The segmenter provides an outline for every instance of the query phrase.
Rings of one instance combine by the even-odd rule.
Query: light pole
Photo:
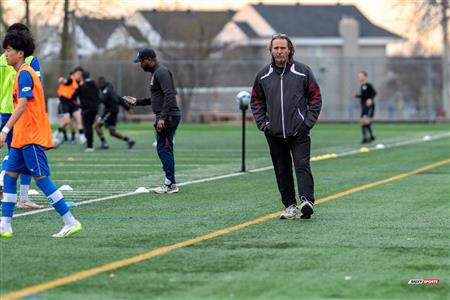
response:
[[[239,104],[239,108],[242,112],[242,151],[241,168],[241,172],[245,172],[246,171],[245,164],[245,143],[246,145],[245,138],[246,116],[246,110],[247,110],[250,103],[251,95],[246,91],[242,91],[237,94],[237,95],[235,99]]]

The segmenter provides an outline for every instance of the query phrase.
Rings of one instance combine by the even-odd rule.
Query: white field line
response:
[[[423,138],[406,141],[397,142],[389,145],[385,145],[385,149],[378,149],[374,146],[369,148],[369,150],[382,150],[411,144],[415,144],[443,138],[450,137],[450,132],[433,135],[432,137],[431,135],[429,140],[424,140]],[[246,172],[236,172],[234,173],[195,180],[183,182],[178,184],[178,186],[182,186],[218,180],[239,176],[247,174]],[[140,194],[143,192],[129,192],[127,193],[119,194],[100,198],[77,202],[77,206],[78,206],[120,198]],[[37,214],[45,212],[55,210],[51,207],[47,208],[36,210],[14,215],[14,218]],[[347,156],[356,154],[360,153],[359,149],[336,154],[333,156],[326,155],[321,159],[316,159],[319,160]],[[250,170],[249,169],[248,173],[253,173],[270,170],[274,167],[271,166]],[[156,188],[150,188],[148,192],[153,192]]]

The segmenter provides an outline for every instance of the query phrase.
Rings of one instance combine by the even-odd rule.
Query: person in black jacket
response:
[[[104,136],[102,129],[104,125],[108,128],[110,135],[118,139],[125,141],[130,149],[135,145],[135,141],[130,139],[129,137],[120,133],[116,129],[117,120],[120,106],[124,107],[126,110],[130,110],[130,106],[126,104],[122,98],[115,92],[113,87],[110,83],[106,81],[104,77],[99,77],[97,81],[99,87],[101,92],[101,99],[104,106],[104,110],[102,114],[98,117],[95,128],[98,135],[101,141],[101,149],[108,149],[109,147]]]
[[[76,89],[73,95],[73,99],[75,100],[78,98],[79,102],[82,112],[82,117],[83,125],[85,132],[86,140],[87,138],[86,152],[92,152],[95,150],[93,146],[93,127],[100,103],[99,90],[96,84],[90,77],[89,72],[83,71],[82,75],[83,79],[83,83]]]
[[[175,173],[175,164],[173,150],[173,139],[177,128],[181,119],[181,113],[176,101],[176,91],[173,76],[170,70],[158,62],[154,49],[145,48],[139,52],[134,62],[139,63],[142,69],[146,72],[152,73],[150,84],[150,88],[151,98],[137,99],[130,96],[125,96],[124,99],[129,103],[133,105],[152,105],[152,109],[156,117],[154,126],[156,130],[157,142],[157,152],[162,163],[165,174],[165,179],[163,185],[153,190],[157,193],[177,193],[179,190],[176,184]]]
[[[375,136],[373,135],[373,131],[371,125],[374,116],[375,106],[374,97],[376,96],[376,92],[372,85],[367,81],[367,72],[362,71],[358,74],[358,78],[361,85],[359,94],[354,94],[354,98],[359,98],[361,101],[361,117],[360,121],[361,125],[363,139],[362,139],[361,143],[369,143],[375,140]]]
[[[314,183],[310,165],[310,147],[311,143],[309,133],[317,121],[321,109],[322,101],[318,84],[310,68],[306,65],[293,60],[295,49],[293,43],[286,34],[277,34],[272,37],[269,47],[272,62],[259,71],[254,82],[251,101],[251,107],[258,129],[264,132],[269,146],[278,186],[285,209],[280,218],[285,219],[309,219],[314,211]],[[292,159],[297,177],[298,190],[300,197],[300,208],[297,207],[292,166]]]

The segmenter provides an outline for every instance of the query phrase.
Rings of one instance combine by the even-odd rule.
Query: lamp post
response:
[[[250,93],[246,91],[242,91],[237,94],[236,99],[236,100],[239,104],[239,108],[242,112],[242,151],[241,168],[241,172],[245,172],[246,171],[245,162],[245,145],[246,143],[245,138],[246,116],[246,112],[249,106],[251,97]]]

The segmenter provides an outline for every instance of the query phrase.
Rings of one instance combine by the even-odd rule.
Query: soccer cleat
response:
[[[95,150],[95,148],[87,148],[86,147],[85,152],[94,152]]]
[[[52,236],[52,237],[59,238],[67,238],[81,231],[82,231],[82,226],[77,220],[76,223],[73,225],[66,225],[57,233],[53,235]]]
[[[17,203],[17,207],[19,208],[26,209],[40,209],[45,207],[43,205],[39,205],[29,200],[25,200],[27,201],[20,201]]]
[[[129,140],[128,143],[128,149],[132,149],[136,142],[133,140]]]
[[[371,136],[370,138],[370,142],[375,141],[376,140],[375,136]]]
[[[163,194],[165,193],[169,194],[171,193],[175,193],[179,192],[179,190],[176,184],[172,184],[168,185],[164,184],[162,186],[155,189],[154,192],[159,194]]]
[[[292,204],[284,210],[280,217],[280,219],[299,219],[301,214],[300,211],[295,204]]]
[[[314,213],[313,207],[314,205],[315,204],[308,200],[303,195],[301,198],[300,210],[301,214],[301,219],[310,219],[312,214]]]
[[[8,228],[2,227],[0,227],[0,237],[3,238],[12,238],[13,236],[12,229],[10,225]]]
[[[101,149],[109,149],[109,145],[105,142],[103,144],[102,142]]]
[[[75,145],[76,143],[75,139],[71,139],[69,143],[71,145]]]

